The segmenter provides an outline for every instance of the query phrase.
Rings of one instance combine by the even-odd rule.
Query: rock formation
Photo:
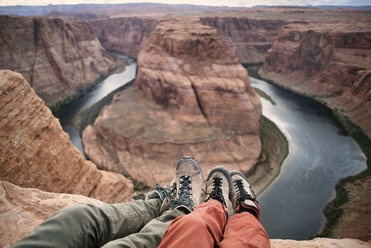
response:
[[[81,90],[85,89],[94,84],[97,79],[105,75],[112,69],[118,65],[117,58],[105,51],[87,23],[68,21],[64,21],[60,19],[32,18],[22,17],[0,16],[0,69],[9,69],[21,73],[48,106],[52,106],[73,96]]]
[[[83,133],[83,145],[87,156],[101,168],[122,173],[132,178],[149,184],[162,183],[169,183],[173,176],[176,160],[183,155],[193,155],[201,163],[205,173],[217,164],[223,164],[232,169],[249,170],[258,157],[261,149],[259,134],[261,111],[260,100],[250,85],[247,71],[239,64],[238,59],[222,39],[214,28],[202,25],[198,21],[173,19],[159,23],[151,34],[148,42],[140,52],[138,58],[138,70],[135,86],[117,94],[110,105],[104,109],[93,125],[87,127]]]
[[[130,200],[133,187],[132,183],[121,175],[98,170],[92,162],[84,160],[80,152],[73,145],[55,117],[20,74],[6,70],[0,70],[0,179],[24,187],[30,187],[52,192],[74,193],[92,197],[107,202],[117,202]]]
[[[147,40],[149,35],[153,30],[157,24],[158,20],[153,18],[147,17],[123,17],[121,18],[117,18],[98,20],[89,22],[89,23],[95,31],[100,41],[105,48],[111,50],[119,51],[136,58],[139,52],[142,43],[145,44]]]
[[[267,55],[263,69],[259,72],[263,77],[271,79],[280,84],[305,94],[314,96],[321,101],[327,103],[330,107],[339,109],[340,113],[350,117],[352,121],[362,128],[370,138],[371,136],[371,124],[370,120],[371,98],[371,42],[369,38],[371,31],[370,23],[345,23],[302,24],[289,25],[282,29],[277,40]]]
[[[218,30],[221,36],[227,43],[238,57],[241,63],[252,63],[263,62],[266,54],[276,39],[280,30],[288,21],[277,19],[253,19],[245,17],[228,17],[201,17],[200,20],[202,24],[214,27]]]
[[[27,235],[42,222],[51,216],[57,211],[65,207],[78,203],[85,203],[99,205],[103,202],[83,196],[55,193],[49,193],[34,189],[22,188],[9,183],[0,181],[0,238],[0,247],[9,247],[19,240]],[[303,247],[310,248],[324,247],[335,248],[363,248],[370,247],[371,244],[353,239],[333,239],[315,238],[317,239],[306,241],[284,240],[271,239],[271,248],[280,248]]]
[[[30,233],[41,223],[50,217],[59,210],[77,203],[84,203],[98,205],[104,204],[101,201],[83,196],[77,195],[54,193],[45,192],[37,189],[27,188],[23,188],[0,180],[0,247],[9,247],[22,238]]]

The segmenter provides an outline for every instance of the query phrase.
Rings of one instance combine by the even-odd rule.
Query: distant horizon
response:
[[[194,5],[199,6],[222,7],[244,7],[248,8],[261,6],[264,7],[309,7],[332,6],[371,6],[371,3],[366,0],[342,0],[338,1],[330,0],[318,0],[314,1],[300,0],[259,0],[253,1],[231,0],[227,3],[223,0],[212,0],[214,1],[206,0],[201,1],[191,0],[149,0],[145,1],[125,0],[80,0],[76,1],[72,0],[33,0],[29,1],[25,0],[0,0],[0,7],[6,7],[29,6],[39,7],[65,5],[107,5],[130,4],[154,4],[177,5]]]

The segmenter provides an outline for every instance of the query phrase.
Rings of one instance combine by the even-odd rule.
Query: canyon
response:
[[[248,82],[247,73],[242,71],[238,63],[256,64],[264,62],[260,75],[284,87],[311,96],[324,103],[362,128],[367,136],[371,137],[370,115],[371,93],[371,55],[369,11],[347,10],[324,10],[304,8],[269,8],[196,14],[196,18],[190,22],[195,29],[195,33],[188,37],[178,27],[183,25],[162,23],[172,17],[163,14],[149,15],[73,15],[71,19],[84,19],[88,22],[55,19],[0,16],[0,68],[10,69],[21,73],[48,106],[52,107],[75,96],[122,63],[104,49],[120,51],[138,59],[138,75],[135,86],[117,94],[110,105],[105,108],[94,124],[83,131],[84,146],[89,158],[95,162],[84,161],[80,153],[72,146],[56,120],[19,75],[1,71],[0,77],[13,82],[7,89],[3,88],[0,109],[1,150],[2,158],[0,176],[2,187],[2,220],[11,221],[1,226],[22,221],[32,223],[20,234],[15,233],[3,245],[10,244],[26,234],[57,210],[79,201],[93,203],[128,201],[132,199],[133,183],[142,182],[147,185],[170,182],[177,157],[198,151],[196,158],[205,165],[205,175],[214,163],[225,163],[230,169],[249,170],[259,156],[260,146],[258,129],[260,117],[258,99]],[[347,190],[356,201],[343,206],[345,212],[332,237],[348,237],[369,240],[369,189],[370,179],[347,185]],[[322,245],[337,247],[369,247],[368,243],[352,240],[315,239],[311,241],[290,241],[272,240],[272,247],[293,247],[304,245],[311,247]],[[207,41],[223,52],[217,53],[205,49]],[[61,193],[79,194],[97,199],[66,195]],[[43,205],[42,199],[54,199],[50,205]],[[20,206],[33,205],[30,214]],[[96,169],[95,164],[100,168],[120,173],[126,176]],[[35,188],[54,193],[22,188],[14,185]],[[11,213],[21,213],[19,219],[10,217]],[[3,237],[9,230],[1,229],[0,233]],[[227,48],[220,37],[232,48]],[[216,28],[209,29],[199,23]],[[367,207],[359,208],[356,203]],[[40,211],[47,213],[39,216]]]
[[[36,17],[24,17],[0,16],[0,69],[9,69],[21,73],[47,105],[55,110],[63,103],[67,102],[72,98],[77,96],[82,91],[95,84],[96,80],[108,74],[109,71],[123,63],[104,49],[91,28],[87,23],[72,21],[65,21],[61,19],[51,19]]]
[[[101,168],[123,174],[134,180],[149,185],[157,183],[167,183],[171,181],[176,160],[184,154],[195,154],[196,159],[203,164],[204,173],[208,173],[214,165],[222,163],[230,169],[249,170],[259,156],[261,146],[259,136],[259,129],[261,117],[261,107],[259,98],[250,85],[247,71],[239,63],[233,52],[220,37],[216,29],[203,25],[196,20],[171,19],[159,23],[149,37],[149,40],[138,55],[138,71],[134,86],[116,94],[110,105],[103,109],[93,125],[87,127],[83,133],[82,138],[85,154]]]
[[[133,186],[131,182],[121,175],[103,171],[97,169],[95,164],[85,160],[75,146],[73,146],[68,136],[62,129],[59,122],[40,98],[20,74],[7,70],[0,70],[0,180],[28,188],[36,188],[44,191],[77,194],[87,196],[111,203],[131,200]]]
[[[369,137],[371,137],[370,111],[371,107],[371,43],[369,38],[371,31],[369,23],[356,23],[309,24],[291,24],[282,29],[277,40],[267,54],[263,67],[259,72],[262,77],[270,79],[279,84],[299,92],[314,97],[334,109],[338,109],[339,114],[347,116],[356,124],[362,128]]]

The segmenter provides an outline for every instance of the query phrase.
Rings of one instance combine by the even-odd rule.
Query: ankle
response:
[[[235,212],[238,213],[246,212],[251,214],[259,220],[260,220],[260,209],[258,205],[256,204],[257,207],[253,207],[249,205],[244,205],[243,203],[239,203],[237,207]]]

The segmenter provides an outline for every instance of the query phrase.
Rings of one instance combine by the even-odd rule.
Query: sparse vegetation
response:
[[[265,99],[269,101],[274,105],[276,104],[272,98],[270,97],[272,96],[270,96],[263,91],[258,88],[253,87],[255,88],[254,89],[258,95]]]
[[[275,177],[279,174],[281,166],[283,162],[288,155],[289,151],[288,146],[288,141],[284,135],[274,123],[264,116],[263,116],[260,129],[260,137],[262,144],[262,149],[259,158],[257,162],[251,170],[246,175],[254,187],[256,193],[258,194],[262,192],[272,182]]]

